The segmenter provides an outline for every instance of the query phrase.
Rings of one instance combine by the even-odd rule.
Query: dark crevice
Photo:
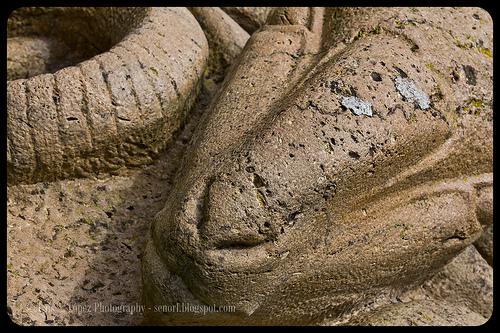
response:
[[[462,233],[458,233],[456,234],[443,239],[444,242],[455,239],[458,240],[464,240],[468,238]]]
[[[264,187],[266,186],[266,182],[261,176],[256,173],[254,173],[253,176],[253,183],[256,188]]]
[[[408,76],[406,72],[405,72],[400,68],[396,66],[393,66],[395,70],[399,73],[402,78],[407,78]]]
[[[382,78],[380,74],[376,72],[372,72],[371,75],[372,79],[377,82],[383,81],[382,80]]]
[[[348,153],[351,158],[358,159],[360,158],[360,154],[358,153],[353,151],[349,151],[349,153]]]
[[[215,249],[220,250],[242,250],[252,248],[264,242],[261,240],[240,240],[236,241],[232,240],[228,240],[226,241],[222,241],[215,246]]]

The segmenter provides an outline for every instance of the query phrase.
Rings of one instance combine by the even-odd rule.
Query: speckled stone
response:
[[[164,208],[155,218],[143,263],[145,300],[148,305],[188,302],[236,307],[234,313],[212,313],[202,316],[147,312],[148,323],[269,324],[317,324],[327,319],[340,322],[382,295],[401,295],[427,281],[482,234],[479,208],[492,197],[479,195],[482,188],[492,188],[492,18],[479,8],[277,8],[267,19],[267,24],[251,35],[237,63],[228,74],[210,109],[204,114],[183,159],[172,192]],[[464,322],[451,315],[464,316],[466,323],[477,324],[482,316],[466,309],[446,314],[438,312],[438,300],[415,305],[435,309],[435,324]],[[372,117],[357,115],[342,103],[343,97],[362,100],[371,105]],[[474,68],[474,79],[468,78],[472,70],[464,70],[463,64]]]

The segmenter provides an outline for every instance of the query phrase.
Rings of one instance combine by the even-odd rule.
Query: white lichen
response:
[[[363,115],[372,116],[372,107],[370,103],[366,102],[359,98],[354,96],[349,96],[351,97],[342,97],[342,99],[341,104],[345,107],[349,109],[356,115]]]
[[[424,110],[430,108],[430,101],[427,95],[416,86],[413,81],[409,80],[410,79],[400,77],[396,77],[394,81],[395,86],[397,90],[407,101],[414,102],[419,108]]]

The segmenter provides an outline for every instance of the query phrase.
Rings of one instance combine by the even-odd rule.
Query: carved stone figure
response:
[[[22,8],[13,12],[8,21],[7,140],[8,185],[14,187],[41,182],[52,184],[67,179],[117,175],[152,164],[178,137],[202,88],[215,94],[196,127],[173,177],[163,209],[153,219],[142,261],[142,286],[146,324],[348,325],[444,325],[483,324],[492,311],[493,62],[492,18],[480,8],[308,8],[302,7],[68,8]],[[227,307],[236,310],[204,313],[162,311],[162,307],[178,305]]]
[[[308,324],[340,318],[381,294],[402,292],[425,281],[481,235],[482,225],[491,224],[492,176],[492,91],[491,30],[470,28],[478,24],[491,24],[487,14],[474,9],[328,8],[287,8],[274,11],[265,25],[251,36],[232,71],[228,74],[210,110],[205,113],[186,152],[165,207],[154,220],[143,266],[145,295],[150,304],[172,304],[179,302],[236,306],[237,313],[212,313],[205,316],[151,313],[151,320],[162,322]]]
[[[8,122],[7,145],[8,180],[10,184],[38,182],[73,177],[87,177],[98,172],[111,172],[123,167],[131,167],[148,163],[168,144],[182,123],[196,95],[196,89],[208,57],[208,46],[205,36],[198,23],[186,8],[20,8],[9,17],[8,77],[12,79],[7,86],[7,118]],[[59,60],[65,55],[64,48],[72,50],[74,55],[64,60],[74,62],[69,65]],[[39,54],[39,63],[31,63],[31,44]],[[48,71],[56,72],[37,75]]]

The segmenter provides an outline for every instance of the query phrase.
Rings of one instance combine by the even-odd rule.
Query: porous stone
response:
[[[484,204],[479,190],[492,187],[492,42],[491,17],[479,8],[352,8],[279,8],[268,17],[267,24],[251,36],[237,64],[227,76],[210,109],[203,116],[184,157],[172,191],[163,210],[155,217],[142,267],[147,305],[189,302],[235,307],[235,313],[211,313],[201,316],[153,312],[147,314],[148,323],[271,324],[315,324],[327,319],[341,319],[384,293],[400,294],[427,281],[483,233],[477,209]],[[372,117],[360,117],[342,105],[342,97],[354,96],[371,104]],[[448,317],[431,302],[417,303],[416,308],[429,305],[437,324],[462,322]],[[475,69],[476,86],[462,76],[462,62]],[[482,315],[458,309],[453,316],[466,315],[468,323],[477,324]],[[399,76],[403,87],[394,84]]]
[[[272,11],[273,7],[220,7],[230,16],[244,29],[251,34],[257,30],[264,25],[270,12]]]
[[[8,313],[18,325],[84,325],[137,324],[146,309],[145,324],[282,325],[480,325],[492,314],[492,180],[492,19],[480,8],[363,8],[257,7],[215,8],[143,8],[22,8],[12,13],[8,23],[8,266]],[[85,309],[99,305],[139,305],[139,312],[125,313]],[[194,112],[189,107],[197,96]],[[178,133],[187,118],[190,122]]]
[[[235,59],[241,52],[250,35],[228,15],[221,9],[217,7],[192,7],[190,10],[196,18],[198,22],[203,29],[207,37],[210,49],[209,65],[212,73],[220,80],[224,77],[224,72],[229,65],[232,64]]]
[[[186,8],[99,8],[56,7],[52,8],[20,8],[11,14],[8,21],[8,76],[11,80],[7,81],[7,120],[8,184],[30,183],[75,177],[90,177],[98,173],[113,172],[125,167],[130,168],[150,163],[170,141],[183,122],[193,100],[208,57],[208,45],[204,34],[196,20]],[[68,59],[60,44],[72,50]],[[25,68],[25,63],[33,63]]]
[[[491,317],[493,309],[493,271],[473,246],[469,246],[457,256],[438,273],[422,285],[405,293],[402,297],[398,297],[387,304],[368,311],[360,312],[347,321],[347,325],[391,325],[402,325],[406,326],[425,325],[431,326],[446,325],[474,326],[483,324]],[[326,322],[325,325],[335,324]]]

